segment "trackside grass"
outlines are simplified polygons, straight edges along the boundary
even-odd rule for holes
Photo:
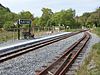
[[[96,34],[100,37],[100,27],[96,28],[94,28],[93,27],[92,32]]]
[[[96,43],[91,49],[91,51],[88,56],[85,60],[81,67],[80,68],[77,72],[76,75],[100,75],[100,42],[98,43]],[[100,36],[100,28],[96,28],[91,31],[99,36]]]
[[[88,56],[85,60],[81,67],[80,68],[77,73],[77,75],[100,75],[100,43],[96,43],[92,48],[92,49]]]

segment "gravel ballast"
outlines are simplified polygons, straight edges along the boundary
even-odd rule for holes
[[[79,33],[81,34],[78,34],[69,38],[63,40],[52,44],[41,48],[36,50],[20,56],[5,62],[0,64],[0,75],[35,75],[35,70],[40,69],[41,67],[41,66],[49,64],[46,62],[52,61],[53,58],[56,58],[54,57],[61,53],[67,48],[71,45],[76,41],[82,37],[83,35],[83,33]],[[92,41],[100,41],[100,39],[96,39],[99,37],[95,37],[93,34],[92,36],[96,38],[92,38],[91,42],[89,43],[96,43]]]

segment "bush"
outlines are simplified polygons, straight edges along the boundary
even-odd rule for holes
[[[8,30],[14,27],[13,24],[13,22],[12,21],[8,21],[4,24],[3,28],[6,30]]]

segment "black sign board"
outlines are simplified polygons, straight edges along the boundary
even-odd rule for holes
[[[31,20],[21,19],[19,19],[18,24],[31,24]]]
[[[18,38],[20,41],[20,25],[23,24],[29,24],[29,34],[31,31],[31,20],[24,19],[20,19],[17,21],[18,27]]]

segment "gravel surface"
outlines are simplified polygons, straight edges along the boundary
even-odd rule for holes
[[[96,43],[100,42],[100,37],[99,37],[96,35],[92,33],[89,34],[91,34],[91,38],[88,43],[85,54],[84,53],[84,58],[88,56],[88,55],[91,50],[92,46]]]
[[[34,71],[38,69],[40,69],[41,66],[46,65],[47,65],[47,62],[52,61],[53,58],[56,58],[54,57],[61,53],[73,43],[77,40],[81,38],[83,35],[83,33],[79,33],[81,34],[78,34],[69,38],[63,40],[47,46],[45,47],[43,47],[34,51],[28,53],[23,55],[10,60],[0,64],[0,75],[35,75],[35,72]],[[93,34],[93,38],[92,38],[90,43],[93,44],[97,41],[98,43],[98,40],[100,41],[100,39],[98,39],[97,38],[99,37],[95,37]]]
[[[89,54],[93,45],[96,43],[100,42],[100,38],[94,34],[90,33],[91,34],[91,39],[87,43],[83,49],[82,52],[81,52],[82,54],[79,55],[78,58],[80,58],[80,59],[76,59],[75,62],[73,63],[74,66],[72,66],[70,71],[68,71],[68,73],[70,75],[71,74],[71,75],[77,75],[77,71],[78,71],[78,69],[80,69],[81,67],[80,67],[82,65],[82,63],[84,63],[84,59],[87,57],[88,57]],[[93,65],[93,67],[96,65]],[[72,72],[73,69],[73,72]],[[83,54],[83,53],[85,53]],[[92,63],[93,63],[93,62]],[[76,65],[76,66],[75,65]]]

